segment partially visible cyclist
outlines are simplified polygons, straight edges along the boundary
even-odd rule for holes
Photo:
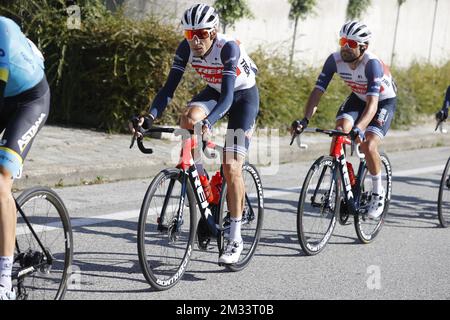
[[[381,162],[378,147],[390,127],[396,108],[396,87],[388,68],[378,57],[368,50],[371,33],[366,25],[357,21],[351,21],[344,24],[340,31],[340,51],[333,53],[327,58],[322,71],[306,104],[304,118],[293,122],[291,132],[299,134],[307,127],[310,120],[316,111],[321,98],[335,73],[338,73],[342,80],[351,88],[352,92],[340,107],[336,117],[336,128],[345,132],[349,132],[352,139],[361,144],[361,149],[366,157],[368,169],[372,176],[373,186],[371,200],[368,206],[368,215],[372,218],[378,218],[383,213],[385,192],[382,185],[381,170]]]
[[[16,208],[11,192],[14,179],[20,177],[24,159],[29,151],[34,138],[48,117],[50,101],[50,93],[48,84],[45,76],[43,56],[33,43],[22,33],[19,26],[13,21],[0,15],[0,133],[4,132],[0,142],[0,300],[15,300],[15,292],[12,288],[11,277],[15,244],[16,220]]]
[[[436,113],[436,120],[440,122],[446,121],[448,117],[448,111],[450,104],[450,86],[447,87],[449,88],[447,88],[444,100],[441,110]]]
[[[147,116],[134,119],[134,122],[146,129],[151,127],[155,119],[162,116],[164,110],[171,99],[184,73],[186,66],[189,62],[199,75],[207,82],[207,86],[190,101],[181,116],[180,125],[182,129],[193,129],[196,124],[201,123],[203,134],[209,134],[211,127],[220,119],[228,114],[229,118],[224,153],[223,171],[228,187],[228,205],[231,220],[229,242],[219,259],[219,263],[232,264],[237,262],[243,248],[243,241],[241,235],[241,221],[244,204],[244,183],[242,175],[242,168],[249,146],[259,108],[259,95],[255,78],[257,69],[238,40],[218,32],[219,18],[214,8],[205,4],[195,4],[184,12],[181,22],[184,30],[185,39],[180,43],[176,51],[173,64],[164,87],[159,91],[154,100]],[[200,223],[198,229],[198,239],[200,247],[204,249],[209,240],[208,236],[200,233],[205,229]],[[200,175],[204,175],[203,166],[196,160],[196,164]],[[132,132],[137,136],[141,135],[132,128]]]

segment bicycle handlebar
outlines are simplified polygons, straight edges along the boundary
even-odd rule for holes
[[[349,136],[349,133],[346,133],[339,130],[331,129],[309,128],[307,128],[302,131],[302,133],[304,132],[321,133],[326,134],[331,137],[334,136]],[[364,153],[360,152],[359,148],[359,144],[356,144],[356,142],[352,140],[351,149],[351,155],[353,155],[355,151],[357,156],[357,157],[361,158],[365,157]],[[301,133],[299,134],[293,134],[290,144],[291,146],[296,137],[298,137],[300,141],[300,137]],[[299,140],[298,144],[300,148],[302,148],[302,144]]]
[[[302,131],[302,132],[323,133],[329,135],[330,137],[335,136],[348,136],[349,134],[350,133],[346,133],[339,130],[329,129],[311,128],[307,128]],[[290,144],[291,146],[296,137],[301,135],[301,133],[299,134],[294,133],[291,140]]]
[[[143,138],[149,136],[153,133],[174,133],[176,136],[181,135],[185,132],[187,132],[191,135],[195,134],[194,130],[188,129],[165,128],[159,127],[153,127],[146,130],[141,131],[142,137],[138,138],[133,135],[130,146],[130,150],[133,146],[135,141],[137,141],[137,144],[140,151],[145,154],[153,154],[153,148],[146,148],[143,143]],[[206,140],[202,140],[202,149],[207,157],[212,159],[216,158],[216,154],[208,152],[206,152],[207,147],[208,148],[220,149],[220,147]]]

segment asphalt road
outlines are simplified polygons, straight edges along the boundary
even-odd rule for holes
[[[346,226],[337,225],[333,235],[324,251],[317,256],[309,257],[302,253],[296,234],[296,212],[299,189],[312,161],[285,164],[281,165],[276,176],[263,176],[265,199],[265,219],[259,247],[250,265],[243,272],[231,273],[216,264],[218,256],[216,246],[207,252],[194,251],[192,260],[181,282],[168,291],[160,292],[152,290],[141,273],[138,260],[136,243],[138,214],[149,180],[138,180],[56,189],[68,207],[74,228],[74,264],[77,275],[66,295],[66,299],[202,299],[283,300],[312,299],[450,299],[450,229],[440,228],[436,212],[436,202],[441,172],[449,155],[450,150],[446,147],[394,153],[389,154],[394,173],[393,194],[389,213],[385,225],[376,240],[368,245],[359,244],[353,224]]]

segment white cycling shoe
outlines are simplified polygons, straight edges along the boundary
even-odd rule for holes
[[[0,286],[0,300],[16,300],[16,294],[14,289],[11,291],[8,290],[2,286]]]
[[[384,210],[385,200],[385,193],[382,189],[381,194],[381,195],[374,193],[372,193],[371,198],[368,204],[368,209],[367,213],[368,217],[372,219],[376,219],[380,217],[382,214]]]
[[[225,248],[225,249],[223,253],[219,258],[219,264],[233,264],[238,262],[241,252],[242,254],[243,246],[243,241],[241,240],[240,242],[236,241],[229,241]]]

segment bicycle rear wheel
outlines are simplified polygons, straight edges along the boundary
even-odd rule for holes
[[[138,251],[140,266],[145,277],[151,286],[157,290],[166,290],[176,285],[185,272],[192,253],[196,224],[196,201],[189,180],[185,180],[186,195],[184,203],[180,203],[183,187],[183,178],[184,172],[179,169],[168,169],[162,171],[154,178],[147,191],[141,207],[138,226]],[[189,212],[185,212],[186,207],[189,207]]]
[[[264,212],[263,195],[263,189],[260,176],[256,168],[250,164],[243,164],[242,172],[245,188],[245,196],[241,227],[241,233],[244,247],[237,263],[225,266],[232,271],[240,271],[247,267],[256,251],[260,236],[263,223]],[[226,199],[228,187],[225,182],[222,191],[222,199],[226,200],[221,202],[219,213],[219,223],[224,229],[219,242],[219,248],[220,250],[229,231],[230,216]]]
[[[384,221],[388,211],[392,192],[392,167],[386,154],[382,153],[380,154],[381,162],[381,168],[382,184],[385,191],[385,204],[383,212],[378,218],[374,219],[368,218],[365,213],[359,213],[356,215],[354,220],[356,233],[360,241],[367,244],[373,241],[380,231],[384,223]],[[369,200],[369,190],[372,190],[372,182],[366,166],[362,175],[360,187],[361,189],[359,208],[366,206]]]
[[[15,263],[12,272],[20,276],[15,280],[18,292],[18,299],[44,300],[49,299],[63,299],[68,285],[67,283],[70,276],[73,256],[73,239],[70,219],[66,207],[58,195],[52,189],[41,187],[35,187],[24,191],[17,199],[17,203],[25,214],[25,220],[19,213],[17,221]],[[31,225],[43,247],[38,242],[28,225],[26,221]]]
[[[450,158],[449,158],[443,172],[441,180],[438,198],[438,216],[440,223],[442,227],[447,227],[450,223],[450,165]]]
[[[315,255],[322,251],[330,238],[336,224],[336,214],[340,208],[339,185],[336,173],[335,160],[329,156],[323,156],[316,160],[309,170],[304,182],[301,192],[298,204],[297,217],[297,232],[300,244],[303,250],[306,255]]]

